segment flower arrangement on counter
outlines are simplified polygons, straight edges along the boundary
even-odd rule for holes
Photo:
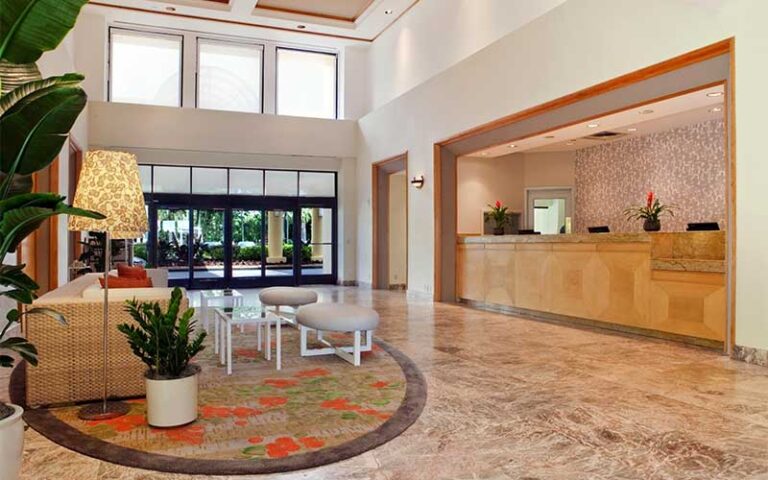
[[[653,191],[649,191],[646,198],[646,204],[643,206],[633,206],[624,210],[624,214],[628,221],[637,220],[644,220],[643,226],[644,230],[650,232],[659,231],[661,227],[660,217],[664,215],[674,216],[674,212],[672,207],[661,203],[658,198],[654,195]]]
[[[494,205],[488,205],[492,210],[486,214],[494,221],[495,225],[494,231],[494,235],[503,235],[504,231],[504,227],[508,221],[507,216],[508,207],[503,205],[501,201],[497,200]]]

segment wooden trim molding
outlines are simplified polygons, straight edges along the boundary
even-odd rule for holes
[[[349,17],[302,10],[272,6],[265,6],[258,3],[256,4],[255,11],[262,10],[295,15],[342,21],[346,22],[353,23],[370,7],[374,0],[367,0],[364,4],[362,8],[353,15]]]

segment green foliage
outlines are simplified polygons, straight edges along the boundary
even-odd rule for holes
[[[87,3],[87,0],[2,0],[2,8],[0,8],[0,59],[16,64],[25,64],[37,61],[43,53],[55,49],[73,26],[82,6]]]
[[[36,79],[23,84],[0,96],[0,257],[5,261],[6,256],[47,219],[56,215],[64,214],[103,218],[100,214],[70,207],[64,201],[64,197],[50,193],[32,193],[31,174],[47,167],[59,153],[73,124],[85,106],[86,94],[77,86],[83,78],[80,74],[68,74],[43,80]],[[73,26],[80,10],[87,0],[0,0],[0,61],[22,66],[15,71],[39,72],[33,63],[46,51],[54,49]],[[33,365],[37,365],[37,348],[22,337],[7,337],[9,330],[27,314],[43,314],[65,323],[61,315],[48,309],[34,308],[22,313],[12,308],[6,316],[5,326],[0,333],[0,350],[13,351]],[[0,269],[0,295],[23,304],[30,304],[34,299],[39,286],[23,272],[24,265],[11,265],[1,264]],[[14,362],[10,355],[0,355],[0,367],[12,367]]]
[[[203,344],[207,332],[201,331],[193,339],[192,335],[196,322],[192,319],[195,309],[189,309],[179,316],[182,292],[178,287],[173,290],[167,312],[163,312],[158,302],[141,303],[134,300],[128,300],[126,309],[134,320],[135,324],[126,323],[118,325],[118,330],[126,336],[133,352],[149,369],[148,378],[178,378],[184,375],[192,358],[205,348]]]
[[[642,206],[632,206],[624,210],[624,214],[628,221],[635,220],[649,220],[653,222],[659,221],[660,217],[665,215],[674,216],[673,207],[660,203],[659,199],[655,197],[654,192],[648,192],[646,200],[646,205]]]
[[[263,256],[263,248],[259,245],[254,246],[238,247],[234,246],[233,257],[235,261],[258,262],[262,260]]]
[[[142,259],[146,261],[149,261],[148,253],[148,249],[146,244],[134,244],[134,256],[135,256]]]
[[[302,245],[301,252],[301,263],[306,264],[311,262],[312,252],[310,245]],[[285,257],[290,261],[293,257],[293,244],[283,244],[283,256]]]

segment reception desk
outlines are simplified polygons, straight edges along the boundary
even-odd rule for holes
[[[629,234],[465,236],[459,238],[457,248],[457,294],[459,301],[478,307],[525,314],[543,318],[581,323],[690,342],[715,347],[722,347],[726,334],[726,289],[725,260],[726,244],[724,232],[647,233]]]

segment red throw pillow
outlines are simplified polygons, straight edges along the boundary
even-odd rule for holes
[[[114,276],[110,275],[109,278],[109,288],[119,289],[124,288],[149,288],[153,287],[151,279],[147,278],[140,279],[136,278]],[[102,288],[104,287],[104,279],[103,276],[98,278]]]
[[[143,267],[139,266],[131,266],[121,263],[117,265],[118,276],[121,277],[137,279],[147,279],[147,272]]]

